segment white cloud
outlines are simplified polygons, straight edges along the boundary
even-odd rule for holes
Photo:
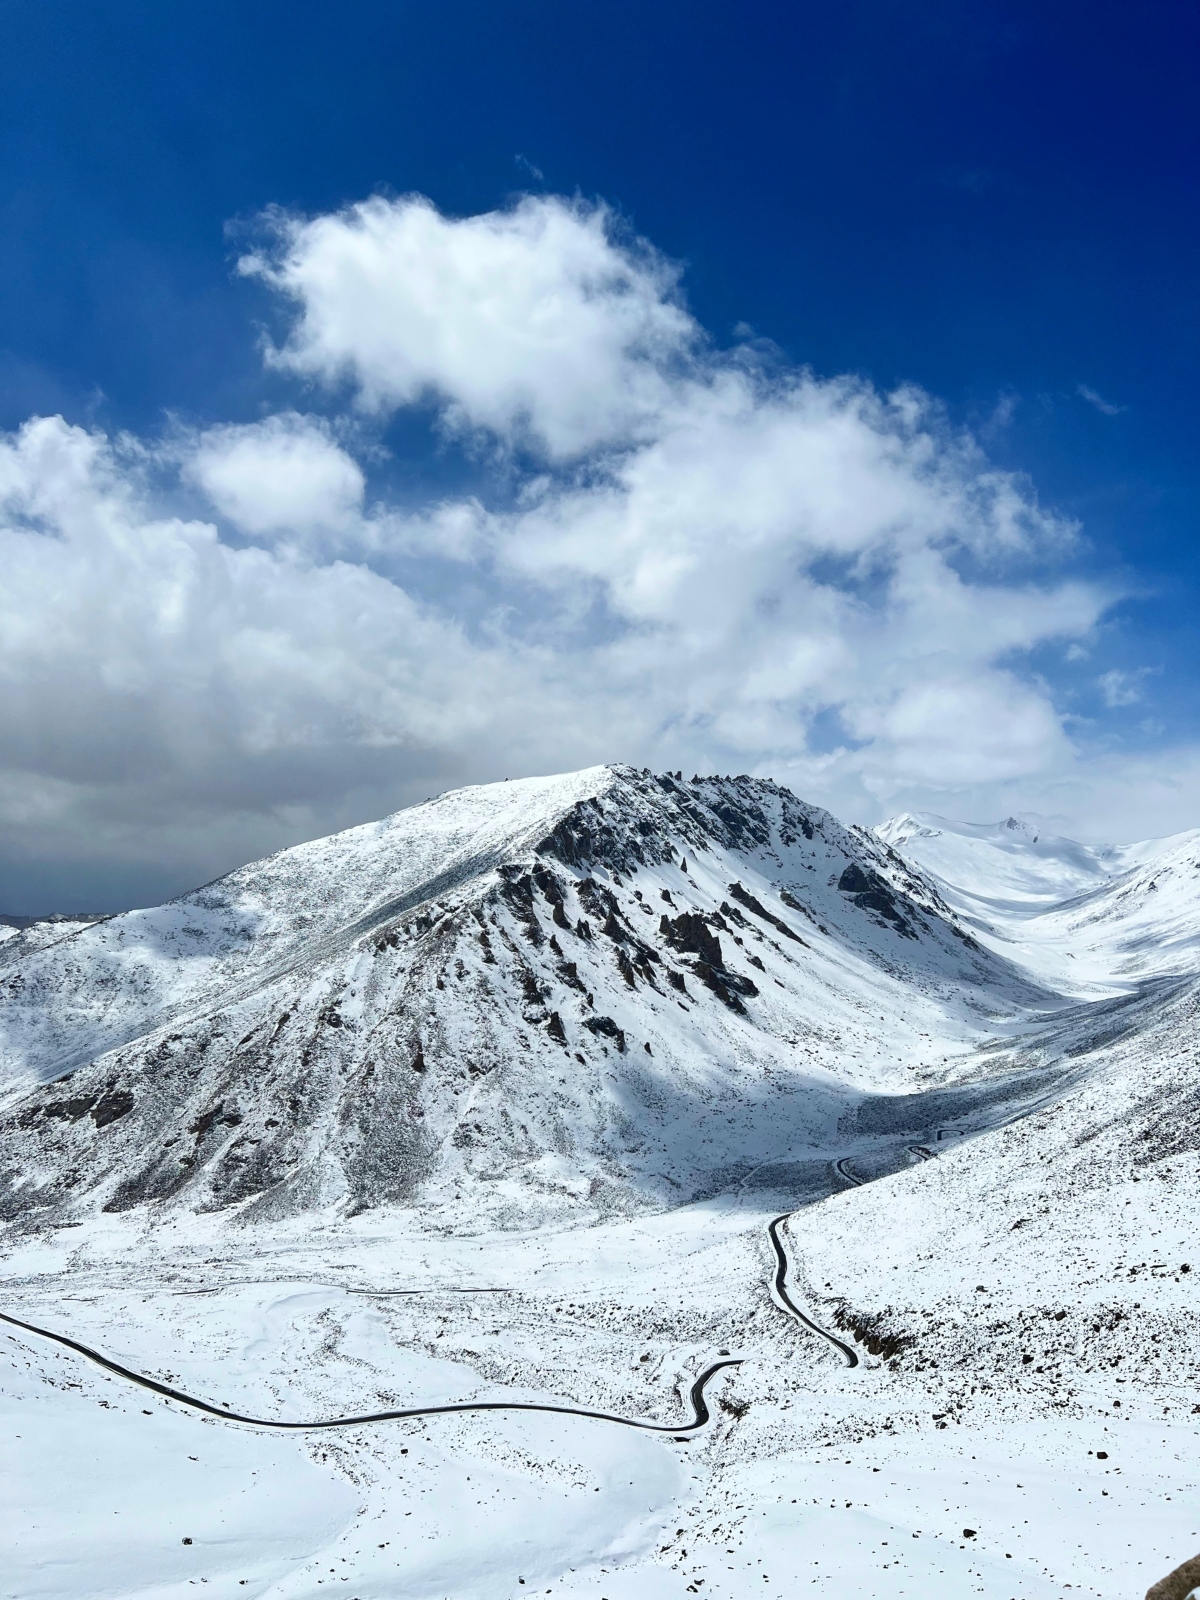
[[[334,441],[327,422],[288,411],[255,424],[218,426],[197,434],[182,446],[185,478],[201,488],[220,515],[251,536],[287,533],[302,535],[318,531],[342,531],[360,519],[365,483],[361,466]]]
[[[1139,679],[1145,675],[1145,668],[1134,675],[1117,669],[1113,669],[1099,676],[1096,680],[1106,706],[1113,708],[1125,707],[1139,702],[1143,696],[1139,685]]]
[[[242,258],[240,271],[261,278],[294,304],[298,314],[287,342],[269,355],[278,367],[334,385],[350,381],[366,409],[389,410],[431,396],[445,407],[450,422],[488,429],[510,442],[526,442],[554,457],[567,457],[638,434],[657,414],[668,390],[663,365],[685,356],[697,333],[694,322],[673,300],[674,274],[648,247],[615,243],[610,212],[553,197],[525,199],[511,210],[461,219],[447,219],[421,196],[392,201],[376,197],[335,215],[306,219],[276,214],[274,248]]]
[[[1107,400],[1089,385],[1080,382],[1075,390],[1078,395],[1102,414],[1110,417],[1120,415],[1129,408],[1125,406],[1117,405]]]
[[[1075,535],[913,389],[882,397],[862,381],[762,372],[748,356],[708,351],[675,302],[673,278],[638,243],[614,244],[605,213],[551,200],[456,223],[409,199],[371,202],[334,217],[278,222],[278,253],[251,266],[282,292],[295,323],[275,361],[303,374],[353,380],[365,404],[398,407],[432,390],[469,425],[541,447],[540,468],[489,502],[451,494],[416,509],[366,501],[366,472],[345,443],[355,432],[294,411],[140,446],[40,418],[0,443],[0,749],[0,806],[10,858],[168,862],[153,887],[178,887],[278,843],[375,814],[449,784],[609,759],[772,774],[843,813],[868,820],[907,804],[981,816],[1024,808],[1095,815],[1094,774],[1120,787],[1116,757],[1087,758],[1073,742],[1051,687],[1028,668],[1029,654],[1052,641],[1083,649],[1113,592],[1054,574]],[[166,514],[171,464],[241,536]],[[1106,674],[1101,690],[1122,705],[1133,677]],[[1179,794],[1164,783],[1155,792],[1176,826]]]

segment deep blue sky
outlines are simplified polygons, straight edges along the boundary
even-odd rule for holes
[[[169,406],[199,417],[253,415],[264,386],[249,332],[255,292],[231,278],[226,223],[272,202],[315,211],[385,188],[423,191],[449,211],[487,209],[535,180],[520,156],[556,191],[606,197],[665,252],[686,262],[690,303],[719,338],[742,320],[824,374],[848,370],[921,383],[979,426],[1005,395],[1017,402],[1009,427],[987,434],[994,454],[1031,470],[1047,500],[1082,517],[1090,537],[1172,592],[1151,608],[1166,631],[1188,630],[1196,596],[1198,260],[1200,14],[1189,4],[773,4],[610,4],[603,8],[443,0],[435,6],[254,0],[92,5],[51,0],[0,5],[0,422],[9,427],[36,409],[151,429]],[[1124,411],[1107,417],[1078,396],[1081,383]]]
[[[1170,738],[1194,736],[1200,700],[1193,683],[1200,580],[1198,439],[1200,15],[1193,5],[804,3],[547,5],[443,0],[435,6],[258,0],[89,5],[61,0],[6,0],[0,17],[0,427],[42,411],[153,434],[171,409],[196,422],[254,418],[280,381],[262,373],[254,326],[268,311],[261,289],[233,276],[230,225],[272,203],[314,212],[382,190],[420,190],[450,213],[491,209],[522,188],[605,198],[662,250],[685,264],[689,304],[719,341],[743,322],[822,374],[861,371],[883,386],[911,379],[941,398],[1002,464],[1028,470],[1046,503],[1081,520],[1097,567],[1120,571],[1142,595],[1116,609],[1102,665],[1151,668],[1145,701],[1128,715]]]

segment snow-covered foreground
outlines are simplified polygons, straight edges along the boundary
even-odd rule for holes
[[[1111,1598],[1138,1595],[1198,1542],[1190,1373],[1177,1367],[1121,1384],[1101,1372],[1074,1375],[1065,1406],[1059,1370],[998,1382],[994,1363],[930,1374],[902,1359],[897,1371],[867,1353],[853,1372],[770,1302],[766,1212],[717,1201],[658,1217],[553,1235],[440,1238],[357,1219],[265,1247],[181,1227],[138,1239],[124,1218],[105,1237],[27,1249],[11,1263],[6,1305],[182,1389],[238,1409],[293,1419],[460,1398],[550,1399],[672,1421],[694,1372],[724,1349],[745,1359],[715,1390],[717,1422],[687,1444],[600,1422],[529,1414],[481,1413],[309,1434],[282,1434],[214,1421],[128,1385],[42,1339],[6,1330],[10,1367],[3,1398],[9,1538],[2,1593],[13,1596],[173,1596],[200,1585],[214,1595],[482,1596],[546,1593],[626,1600],[697,1593],[733,1597],[806,1588],[862,1596],[1061,1596],[1068,1588]],[[835,1292],[878,1288],[861,1261],[838,1261],[821,1256]],[[802,1214],[806,1244],[821,1207]],[[349,1292],[405,1288],[418,1295]]]
[[[186,1594],[432,1600],[546,1594],[620,1600],[806,1592],[857,1597],[1135,1598],[1200,1546],[1195,1459],[1200,1357],[1194,1286],[1200,1274],[1200,993],[1190,952],[1200,923],[1194,836],[1121,852],[902,818],[876,842],[749,780],[683,782],[599,772],[445,798],[427,828],[416,813],[261,863],[178,905],[90,930],[9,940],[0,1010],[11,1066],[0,1312],[79,1342],[171,1389],[243,1415],[290,1424],[458,1402],[576,1407],[664,1427],[662,1434],[552,1411],[487,1409],[309,1431],[250,1427],[166,1399],[35,1333],[1,1322],[4,1543],[0,1596],[161,1600]],[[399,1117],[424,1128],[419,1183],[397,1198],[362,1163]],[[857,1356],[855,1367],[780,1302],[768,1224],[786,1212],[787,1293]],[[225,1174],[274,1136],[280,1165],[232,1188]],[[685,1436],[693,1381],[723,1359],[706,1392],[713,1421]],[[460,1070],[482,1039],[497,1066]],[[63,1080],[52,1062],[93,1052]]]

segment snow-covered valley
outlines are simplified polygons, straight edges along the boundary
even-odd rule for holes
[[[1134,1596],[1200,1547],[1195,1477],[1197,1215],[1199,834],[1108,852],[1021,831],[901,817],[875,831],[848,829],[769,782],[599,769],[452,793],[381,822],[270,857],[166,906],[97,923],[14,930],[0,945],[0,1092],[3,1096],[4,1313],[222,1410],[281,1424],[468,1402],[575,1407],[662,1426],[662,1434],[556,1411],[482,1409],[303,1432],[227,1421],[141,1387],[27,1327],[5,1325],[6,1595],[177,1597],[193,1586],[214,1595],[484,1597],[539,1593],[629,1600],[807,1590],[858,1596]],[[713,1420],[686,1433],[695,1378],[725,1360],[704,1391]],[[856,1366],[788,1310],[787,1298],[856,1355]],[[783,1297],[768,1224],[785,1213]]]

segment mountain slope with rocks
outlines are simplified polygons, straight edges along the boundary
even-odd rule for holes
[[[311,1600],[334,1585],[363,1600],[556,1594],[580,1600],[740,1599],[800,1586],[885,1600],[1060,1600],[1070,1592],[1126,1600],[1197,1551],[1195,1238],[1200,1227],[1200,990],[1194,950],[1194,836],[1103,850],[1006,823],[998,828],[907,818],[874,834],[844,826],[774,784],[610,769],[468,790],[253,864],[169,905],[85,926],[18,929],[0,947],[5,1373],[0,1432],[12,1454],[9,1589],[64,1600],[148,1600],[185,1591]],[[709,1421],[677,1435],[703,1373]]]
[[[978,944],[927,881],[882,843],[760,779],[702,779],[602,767],[578,774],[457,791],[377,823],[279,853],[162,907],[0,945],[0,1064],[7,1095],[3,1213],[55,1217],[65,1208],[175,1203],[260,1217],[325,1206],[473,1202],[517,1221],[571,1209],[664,1205],[722,1186],[762,1162],[794,1160],[826,1140],[864,1092],[902,1090],[973,1047],[981,1035],[1054,1013],[1060,998]]]

